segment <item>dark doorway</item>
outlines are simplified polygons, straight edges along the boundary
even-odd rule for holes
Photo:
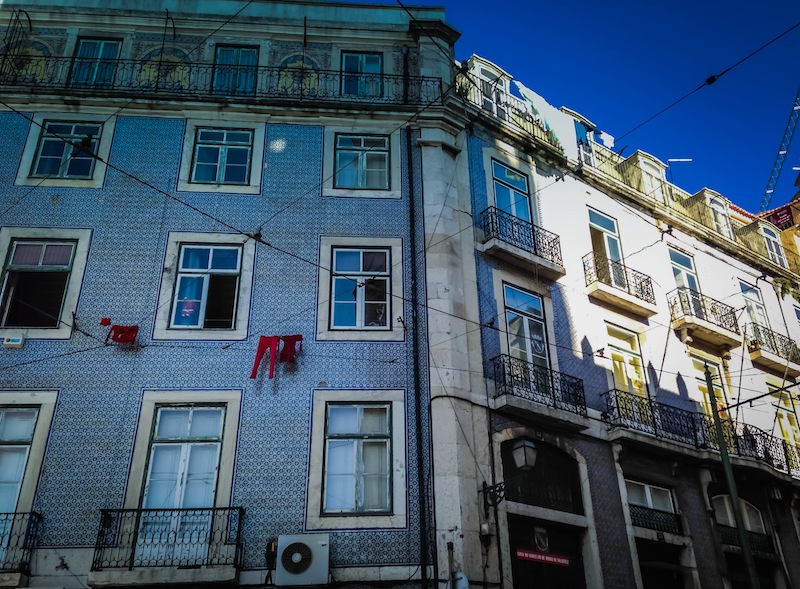
[[[586,587],[582,555],[582,541],[585,531],[580,528],[558,524],[548,521],[509,515],[509,532],[514,589],[580,589]]]
[[[682,547],[661,542],[637,539],[636,543],[642,581],[644,589],[684,589],[684,570],[680,563]]]

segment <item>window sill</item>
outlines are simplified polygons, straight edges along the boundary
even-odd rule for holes
[[[401,199],[401,193],[399,189],[392,190],[380,189],[356,189],[336,188],[324,187],[322,197],[359,198],[380,199]]]
[[[306,529],[311,530],[344,530],[367,529],[395,529],[407,527],[406,519],[405,515],[386,515],[352,514],[343,515],[339,514],[327,514],[316,516],[308,516]]]
[[[208,329],[194,329],[156,328],[153,333],[153,340],[174,340],[195,341],[239,341],[247,338],[247,329],[241,329],[222,330]]]

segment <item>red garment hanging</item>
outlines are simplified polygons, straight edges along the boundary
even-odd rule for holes
[[[281,336],[281,340],[283,341],[283,348],[282,348],[279,360],[281,362],[288,362],[295,363],[297,353],[302,350],[302,335],[297,335]],[[298,343],[299,344],[299,351],[298,349]]]
[[[274,368],[279,349],[280,341],[280,336],[260,336],[254,363],[251,373],[250,378],[254,380],[257,376],[258,368],[268,348],[270,351],[269,379],[274,378]]]
[[[113,341],[119,343],[134,343],[136,339],[139,329],[139,325],[129,326],[124,326],[113,324],[106,338],[105,342],[108,343],[109,338]]]

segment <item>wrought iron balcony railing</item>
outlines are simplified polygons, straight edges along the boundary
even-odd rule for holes
[[[509,213],[493,207],[489,207],[481,213],[485,241],[494,238],[531,253],[559,266],[563,265],[560,244],[559,236]]]
[[[755,532],[748,531],[747,534],[751,549],[758,552],[767,553],[774,553],[774,549],[772,541],[769,535]],[[721,537],[723,543],[730,545],[737,546],[741,545],[738,533],[735,527],[717,524]]]
[[[30,569],[31,553],[38,543],[40,526],[42,522],[42,516],[35,512],[24,512],[20,513],[0,513],[0,572],[13,572],[28,573]]]
[[[688,316],[707,321],[721,328],[736,334],[740,333],[734,308],[694,290],[684,287],[680,287],[667,294],[673,321]]]
[[[750,323],[745,326],[745,332],[747,336],[748,347],[750,351],[754,351],[758,349],[766,351],[776,355],[788,361],[796,364],[800,364],[800,351],[797,345],[793,340],[766,327],[755,323]]]
[[[107,60],[18,55],[0,56],[0,87],[7,90],[13,88],[28,92],[49,91],[70,94],[136,97],[178,100],[183,99],[219,100],[244,102],[283,101],[291,102],[302,101],[422,105],[440,103],[442,98],[441,79],[430,77],[359,73],[317,70],[309,66],[240,66],[160,60],[156,58],[141,60]]]
[[[604,393],[606,404],[605,418],[612,427],[622,427],[647,433],[662,438],[691,445],[701,449],[720,450],[712,417],[702,413],[690,411],[664,404],[617,389],[613,389]],[[748,424],[734,422],[723,415],[722,422],[723,435],[728,452],[733,455],[755,459],[775,469],[800,480],[800,449],[782,439]]]
[[[107,569],[132,569],[136,567],[200,567],[239,566],[242,546],[241,526],[245,510],[240,507],[225,508],[189,509],[148,509],[102,510],[92,565],[92,571]]]
[[[583,383],[581,379],[507,355],[500,355],[491,361],[494,367],[495,397],[507,394],[578,414],[585,417],[587,412],[584,394]]]
[[[633,525],[658,531],[676,534],[682,534],[682,528],[680,518],[677,514],[637,505],[629,504],[631,519]]]
[[[652,304],[656,304],[651,278],[647,275],[627,267],[621,262],[611,260],[602,254],[591,252],[583,257],[583,264],[587,287],[598,281],[614,288],[625,292],[639,299]]]

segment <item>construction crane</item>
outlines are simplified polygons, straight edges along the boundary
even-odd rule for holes
[[[783,165],[795,132],[800,114],[800,87],[797,92],[789,118],[778,152],[777,156],[760,205],[759,213],[763,213],[769,208],[773,193],[781,173]]]

